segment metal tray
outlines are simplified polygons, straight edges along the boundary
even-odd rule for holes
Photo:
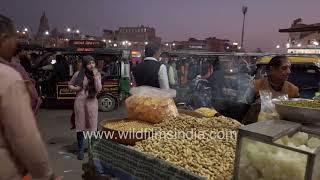
[[[307,101],[311,101],[308,99],[295,98],[286,101],[276,100],[272,102],[275,104],[275,108],[279,115],[281,119],[289,121],[292,121],[304,124],[319,124],[320,122],[320,109],[314,108],[299,107],[286,105],[282,104],[283,102],[292,101],[300,101],[302,100]]]

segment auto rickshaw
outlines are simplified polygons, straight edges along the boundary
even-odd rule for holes
[[[298,87],[300,91],[300,97],[310,99],[314,97],[319,90],[320,86],[320,57],[317,55],[298,55],[288,54],[287,56],[291,64],[291,73],[289,77],[288,81],[292,83]],[[262,77],[267,75],[267,65],[271,59],[274,55],[265,56],[258,59],[257,64],[257,71],[254,78],[258,79]]]
[[[96,66],[102,77],[102,91],[98,94],[99,110],[104,112],[113,110],[118,107],[121,103],[129,94],[130,80],[130,65],[128,60],[130,55],[130,50],[124,49],[108,49],[104,48],[84,49],[77,50],[73,49],[72,50],[68,49],[61,50],[57,52],[52,52],[48,54],[45,54],[46,58],[39,62],[37,66],[36,76],[36,80],[39,87],[39,93],[43,98],[43,106],[50,108],[69,108],[73,107],[73,104],[76,94],[68,89],[68,82],[71,78],[73,74],[81,68],[82,56],[90,55],[94,57],[96,61]],[[64,67],[64,71],[59,73],[64,75],[57,76],[57,73],[55,69],[56,64],[58,63],[56,59],[57,55],[62,56],[66,62],[62,62]]]

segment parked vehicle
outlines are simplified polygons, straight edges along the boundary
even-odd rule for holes
[[[102,76],[102,91],[98,94],[99,110],[104,111],[111,111],[118,107],[121,103],[129,94],[130,80],[130,68],[129,59],[130,51],[125,49],[117,49],[95,48],[81,47],[83,48],[71,49],[63,49],[59,51],[51,52],[47,53],[45,58],[38,62],[36,66],[37,70],[33,76],[37,82],[39,91],[44,101],[43,105],[46,107],[61,108],[68,108],[73,107],[73,103],[76,94],[68,89],[68,82],[74,73],[81,68],[82,57],[88,55],[95,57],[97,67]],[[64,62],[67,67],[63,72],[63,81],[61,78],[57,78],[57,74],[55,70],[56,59],[57,55],[63,56],[66,62]],[[87,43],[87,40],[82,40],[76,43]]]

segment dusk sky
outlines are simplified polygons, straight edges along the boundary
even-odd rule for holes
[[[60,31],[73,26],[78,27],[83,32],[90,34],[102,35],[102,29],[110,29],[114,30],[121,26],[127,26],[148,25],[156,28],[158,36],[162,37],[163,41],[181,40],[185,40],[190,37],[199,38],[214,37],[226,39],[238,42],[240,41],[242,22],[242,17],[241,8],[244,4],[248,6],[248,10],[246,22],[245,41],[245,45],[246,49],[252,50],[259,47],[263,50],[275,50],[275,45],[280,44],[285,45],[288,35],[277,32],[279,28],[284,28],[289,27],[293,20],[301,17],[304,23],[320,23],[320,15],[319,10],[320,4],[320,0],[213,0],[53,0],[1,0],[0,13],[13,19],[18,27],[28,26],[35,32],[38,28],[40,16],[44,10],[46,12],[51,28],[58,27]]]

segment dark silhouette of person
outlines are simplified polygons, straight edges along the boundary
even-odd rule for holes
[[[57,55],[56,58],[56,62],[53,66],[53,76],[56,83],[59,82],[67,82],[69,79],[69,66],[67,62],[65,57],[61,55]]]

